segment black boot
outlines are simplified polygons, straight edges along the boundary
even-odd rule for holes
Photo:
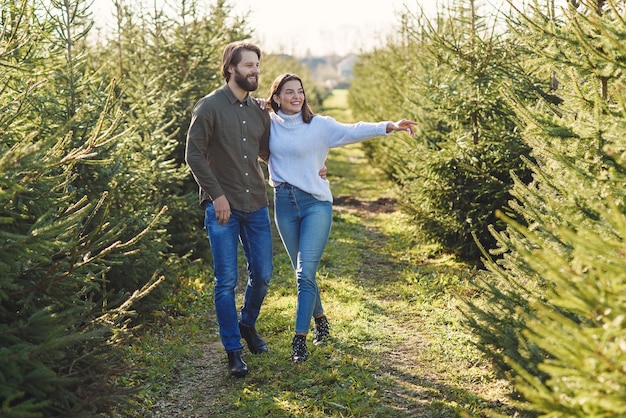
[[[255,327],[248,327],[243,325],[239,322],[239,328],[241,336],[245,339],[249,349],[252,354],[258,354],[268,352],[268,348],[265,342],[257,332]]]
[[[295,335],[292,342],[292,351],[291,358],[294,363],[303,362],[307,360],[307,356],[306,335]]]
[[[320,345],[324,344],[325,340],[330,337],[329,328],[329,324],[327,319],[325,315],[318,318],[314,318],[315,323],[314,324],[314,336],[313,341],[314,345]]]
[[[241,377],[245,376],[249,374],[248,366],[244,361],[242,357],[242,351],[236,351],[234,352],[227,352],[230,374],[235,377]]]

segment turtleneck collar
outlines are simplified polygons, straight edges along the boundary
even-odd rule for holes
[[[284,120],[284,124],[287,125],[291,126],[303,124],[304,122],[302,119],[302,112],[299,112],[295,114],[288,115],[284,113],[279,109],[277,113]]]

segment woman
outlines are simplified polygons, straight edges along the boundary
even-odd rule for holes
[[[292,344],[292,362],[301,362],[307,359],[306,339],[312,316],[314,320],[314,345],[322,344],[329,336],[329,325],[323,309],[316,279],[316,272],[331,230],[332,208],[332,194],[327,180],[318,174],[324,165],[329,149],[388,134],[394,131],[408,131],[412,133],[412,128],[416,123],[411,121],[343,124],[327,116],[315,115],[307,103],[302,80],[296,75],[287,73],[280,76],[273,82],[268,100],[273,110],[271,116],[269,169],[270,183],[274,188],[275,220],[281,238],[296,273],[298,294],[297,299],[295,333]]]

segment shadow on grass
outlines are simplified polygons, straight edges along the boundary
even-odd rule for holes
[[[270,353],[254,356],[244,349],[244,356],[252,373],[244,379],[231,378],[228,374],[225,354],[217,336],[214,321],[204,320],[211,324],[205,341],[192,343],[201,345],[200,356],[180,367],[170,393],[161,396],[158,416],[201,417],[438,417],[482,417],[490,411],[512,417],[516,412],[499,402],[507,393],[503,389],[496,395],[486,396],[485,383],[472,381],[474,365],[455,358],[456,353],[441,352],[433,341],[433,326],[445,328],[450,323],[436,324],[422,322],[428,315],[429,303],[446,294],[446,290],[431,284],[426,286],[418,281],[438,276],[462,276],[467,273],[461,266],[445,265],[437,260],[406,257],[401,248],[402,232],[380,232],[380,222],[392,222],[395,209],[395,200],[385,197],[367,201],[349,195],[336,198],[331,236],[319,270],[319,281],[324,305],[330,321],[332,338],[326,346],[313,346],[309,335],[310,358],[303,364],[291,364],[290,353],[297,299],[294,273],[274,226],[274,257],[275,275],[256,327],[270,346]],[[460,331],[454,330],[449,336],[448,346],[467,344],[467,340],[454,341]],[[242,276],[238,289],[238,304],[245,284],[245,270],[242,264]],[[415,276],[415,282],[407,281],[407,274]],[[203,314],[214,318],[213,310]]]

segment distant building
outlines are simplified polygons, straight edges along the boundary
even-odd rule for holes
[[[345,79],[349,80],[353,78],[353,68],[358,58],[358,55],[351,54],[342,59],[337,65],[337,72],[340,79]]]

